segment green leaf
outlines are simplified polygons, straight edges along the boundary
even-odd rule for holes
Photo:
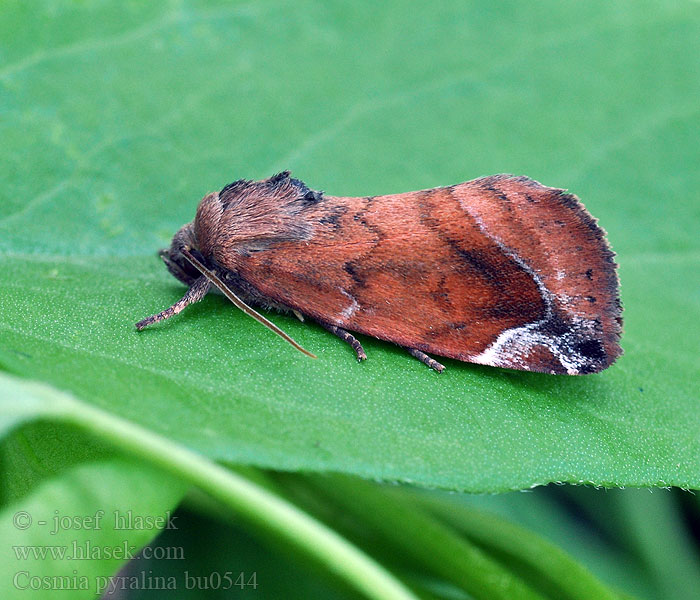
[[[19,531],[19,546],[5,549],[21,553],[16,555],[19,561],[36,552],[66,552],[65,560],[92,560],[94,547],[98,555],[94,566],[84,575],[74,572],[64,581],[66,566],[62,555],[47,567],[43,553],[38,557],[48,580],[38,573],[36,583],[31,572],[13,572],[11,563],[0,574],[4,587],[11,581],[15,590],[34,589],[53,591],[59,586],[98,591],[112,584],[109,580],[98,576],[113,573],[115,561],[113,554],[103,560],[113,530],[129,529],[142,530],[127,518],[125,527],[116,515],[126,516],[131,508],[135,517],[152,518],[154,514],[146,512],[149,500],[164,502],[160,489],[161,482],[165,492],[170,484],[181,494],[187,485],[194,486],[258,529],[295,547],[367,596],[379,600],[416,600],[414,594],[380,565],[334,531],[251,478],[239,475],[165,438],[46,386],[30,385],[0,373],[0,412],[13,403],[29,400],[42,388],[41,396],[49,400],[44,405],[61,407],[48,413],[37,410],[34,417],[40,419],[48,415],[79,428],[122,453],[138,458],[153,488],[151,496],[141,494],[146,484],[137,482],[134,490],[128,485],[115,494],[110,485],[124,484],[121,477],[130,473],[130,469],[102,464],[96,469],[80,465],[78,479],[64,474],[55,486],[44,484],[35,492],[3,508],[5,515],[0,533],[6,532],[2,539],[12,541]],[[68,517],[69,523],[61,536],[50,531],[63,544],[47,544],[47,529],[35,527],[50,524],[49,510],[56,516],[63,515],[62,507],[76,506],[79,510]],[[113,516],[113,528],[84,524],[94,509]],[[140,535],[142,543],[153,537],[154,527],[149,527],[149,533]],[[72,550],[74,541],[76,546],[89,545],[83,554]],[[101,489],[91,494],[86,491],[94,483]],[[89,497],[84,503],[75,500],[76,495]],[[173,590],[184,583],[175,581]],[[172,506],[173,499],[169,497],[166,506]],[[118,558],[126,558],[123,549]],[[62,520],[53,528],[58,531]],[[97,469],[99,476],[92,476]]]
[[[90,436],[76,427],[52,420],[41,420],[25,424],[0,440],[0,504],[12,503],[28,495],[48,478],[53,478],[81,463],[118,458],[113,449]],[[31,400],[26,388],[19,386],[15,389],[25,393],[10,396],[13,401],[20,403]],[[47,419],[46,413],[36,412],[30,418]],[[3,376],[3,392],[8,389]]]
[[[183,548],[184,557],[183,561],[143,559],[131,567],[152,573],[154,577],[175,577],[182,581],[184,571],[189,573],[191,585],[189,590],[185,585],[177,589],[177,600],[199,600],[203,598],[222,598],[248,595],[252,598],[282,598],[290,600],[307,600],[311,598],[322,598],[326,600],[356,600],[365,598],[350,588],[346,589],[339,586],[337,580],[305,563],[298,552],[279,552],[269,544],[263,544],[258,536],[243,527],[233,515],[224,521],[184,509],[177,512],[180,519],[178,529],[165,531],[155,542],[162,547],[174,546]],[[144,591],[140,593],[131,592],[134,600],[158,600],[160,591]],[[224,576],[228,571],[235,585],[227,590],[220,589],[227,584],[225,578],[220,585],[216,573]]]
[[[3,399],[0,412],[0,439],[8,432],[22,424],[36,419],[38,415],[48,418],[62,414],[66,406],[64,399],[43,385],[32,382],[23,382],[10,378],[2,377],[3,390]]]
[[[485,550],[503,558],[513,571],[518,572],[533,585],[541,588],[549,589],[552,597],[585,600],[591,598],[603,598],[616,599],[617,595],[607,588],[586,569],[557,547],[526,529],[484,512],[468,510],[456,503],[445,502],[445,498],[428,496],[422,499],[426,508],[437,517],[443,519]]]
[[[333,476],[306,476],[313,494],[305,495],[323,500],[327,519],[348,530],[347,517],[355,518],[354,528],[385,552],[386,560],[402,561],[404,569],[415,574],[423,572],[436,576],[477,598],[556,598],[567,600],[595,598],[617,600],[618,596],[562,551],[534,534],[493,515],[471,509],[442,495],[417,495],[412,487],[379,486],[352,478]],[[304,485],[295,474],[281,480],[289,487]],[[296,493],[297,498],[304,501],[304,494]]]
[[[25,497],[0,509],[0,538],[2,542],[3,559],[0,563],[0,580],[4,598],[55,598],[56,590],[69,590],[72,598],[94,598],[103,590],[120,585],[120,580],[111,578],[121,564],[129,560],[166,525],[177,527],[169,512],[184,492],[184,486],[176,480],[143,463],[117,459],[82,464],[44,482]]]
[[[219,4],[214,2],[122,3],[106,0],[98,4],[5,2],[0,28],[0,254],[0,366],[19,375],[56,385],[83,400],[215,459],[292,470],[329,470],[471,491],[503,491],[559,480],[603,485],[700,487],[699,325],[700,207],[693,193],[700,185],[697,99],[700,95],[700,11],[696,3],[511,2],[407,6],[397,1],[361,7],[338,2]],[[320,327],[285,316],[268,315],[320,359],[312,362],[220,299],[212,296],[174,319],[138,334],[132,323],[174,302],[184,291],[154,256],[179,226],[190,220],[202,195],[240,177],[259,178],[288,167],[311,186],[335,194],[380,194],[449,184],[496,172],[522,173],[577,193],[607,230],[620,262],[625,324],[623,359],[602,374],[576,378],[520,373],[448,361],[440,377],[390,344],[362,338],[370,360],[357,365],[351,350]],[[14,407],[1,423],[16,424],[23,407]]]
[[[201,560],[190,560],[168,567],[136,559],[113,579],[109,577],[125,555],[115,558],[105,554],[113,549],[133,555],[158,529],[152,526],[136,531],[115,530],[115,514],[152,517],[182,494],[186,482],[199,486],[208,496],[196,496],[203,507],[236,522],[239,514],[276,542],[285,541],[299,566],[300,548],[357,588],[379,598],[409,598],[384,570],[353,548],[354,544],[425,592],[462,588],[478,598],[594,597],[579,594],[588,590],[596,597],[614,597],[606,588],[554,548],[492,516],[487,521],[487,551],[492,547],[515,556],[490,558],[451,528],[429,517],[415,502],[413,489],[374,486],[356,479],[269,476],[246,467],[238,475],[216,466],[165,439],[51,389],[0,375],[0,410],[13,405],[37,406],[31,396],[41,396],[50,413],[37,409],[32,418],[41,419],[50,414],[58,424],[36,423],[16,431],[2,447],[0,473],[7,480],[2,488],[16,498],[3,508],[5,526],[0,526],[7,550],[13,558],[0,573],[12,598],[37,585],[47,597],[58,587],[81,588],[86,598],[101,589],[130,589],[132,585],[143,586],[143,576],[180,590],[188,573],[202,573],[202,587],[213,568],[203,569]],[[187,534],[153,541],[151,548],[166,548],[184,555],[192,545]],[[346,533],[350,524],[349,540],[343,539],[280,499],[280,494],[293,499],[313,515]],[[539,577],[530,588],[513,567],[513,558],[526,561]],[[437,504],[460,527],[471,514],[460,505]],[[100,441],[91,454],[101,461],[71,464],[89,460],[89,435]],[[122,450],[140,459],[138,463],[107,455]],[[66,552],[47,563],[33,554],[44,551],[48,553]],[[77,552],[91,553],[87,568],[75,560]],[[482,544],[479,529],[466,528],[467,535]],[[38,483],[30,482],[43,472],[56,474]],[[63,528],[55,535],[56,517],[62,517]],[[557,587],[552,594],[545,582],[550,578]],[[22,528],[27,518],[33,519],[28,528]],[[181,541],[168,546],[166,539]],[[374,541],[367,548],[367,534]],[[99,526],[92,516],[100,514]]]

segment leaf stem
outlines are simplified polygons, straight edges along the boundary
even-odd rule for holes
[[[98,408],[74,400],[63,405],[62,418],[69,421],[110,442],[120,449],[149,462],[203,490],[255,524],[289,541],[312,556],[369,598],[380,600],[417,600],[416,596],[400,581],[369,556],[331,529],[285,500],[247,479],[162,436]]]
[[[469,540],[463,537],[426,512],[405,493],[401,493],[400,488],[379,487],[362,480],[339,475],[329,476],[307,475],[308,479],[316,491],[343,507],[344,511],[362,519],[366,527],[371,529],[405,558],[412,558],[441,578],[459,587],[475,599],[504,600],[542,600],[546,597],[531,587],[508,568],[494,560]]]
[[[550,582],[557,590],[557,597],[563,600],[587,600],[591,598],[602,600],[619,600],[621,596],[601,582],[585,567],[569,556],[566,552],[527,529],[485,512],[476,510],[464,505],[453,504],[426,494],[418,493],[416,499],[419,504],[442,521],[450,524],[459,530],[469,539],[480,546],[507,558],[512,563],[516,560],[531,572],[533,581]]]

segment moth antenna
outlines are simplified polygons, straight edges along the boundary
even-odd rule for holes
[[[187,247],[182,249],[182,253],[185,257],[207,280],[213,284],[237,307],[245,313],[259,322],[278,335],[298,350],[312,358],[317,358],[314,354],[306,350],[283,331],[273,323],[243,302],[215,273],[202,264],[190,251]]]
[[[168,308],[155,315],[146,318],[134,325],[138,330],[142,330],[149,325],[169,318],[179,313],[188,305],[199,301],[204,297],[211,287],[211,282],[204,276],[197,278],[181,299]]]

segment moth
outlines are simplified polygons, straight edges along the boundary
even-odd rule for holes
[[[315,322],[351,345],[360,362],[367,356],[355,332],[398,344],[419,360],[440,373],[445,367],[428,354],[499,367],[556,374],[589,374],[608,368],[621,354],[621,304],[614,255],[601,228],[575,196],[522,176],[494,175],[450,186],[405,193],[363,197],[334,197],[312,189],[286,171],[262,181],[238,180],[202,198],[193,221],[183,226],[174,236],[170,248],[159,253],[171,274],[189,287],[183,298],[165,310],[136,324],[137,330],[173,316],[214,289],[304,353],[312,355],[250,306],[286,311]]]

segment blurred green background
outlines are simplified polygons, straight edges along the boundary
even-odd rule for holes
[[[700,598],[700,507],[691,489],[700,489],[700,237],[700,5],[696,2],[295,2],[45,2],[0,1],[0,368],[6,373],[66,390],[84,404],[124,418],[239,472],[326,522],[425,598],[595,598],[599,597]],[[363,338],[370,360],[357,366],[350,350],[320,328],[280,315],[269,316],[321,359],[313,362],[294,353],[218,298],[209,298],[173,321],[136,336],[130,324],[168,305],[183,292],[154,255],[193,214],[199,198],[237,178],[261,179],[283,169],[332,195],[384,194],[451,184],[500,171],[521,174],[576,193],[607,230],[620,264],[625,323],[622,359],[606,373],[584,378],[555,378],[446,361],[447,371],[440,378],[389,344]],[[185,562],[135,560],[125,572],[257,572],[258,589],[178,591],[178,597],[354,597],[354,590],[290,546],[151,467],[147,450],[128,460],[84,426],[78,430],[33,402],[33,391],[0,382],[0,531],[7,544],[49,544],[45,532],[13,528],[10,515],[26,504],[41,510],[93,510],[111,501],[153,512],[179,506],[182,526],[152,543],[186,548]],[[10,582],[18,560],[9,553],[0,582],[8,597],[27,597]],[[31,569],[70,573],[70,563],[30,562]],[[89,573],[113,573],[120,561],[93,561]],[[129,539],[140,547],[154,537],[144,532]],[[501,571],[478,568],[483,555]],[[142,590],[118,597],[162,597]],[[556,546],[578,561],[562,560]]]

